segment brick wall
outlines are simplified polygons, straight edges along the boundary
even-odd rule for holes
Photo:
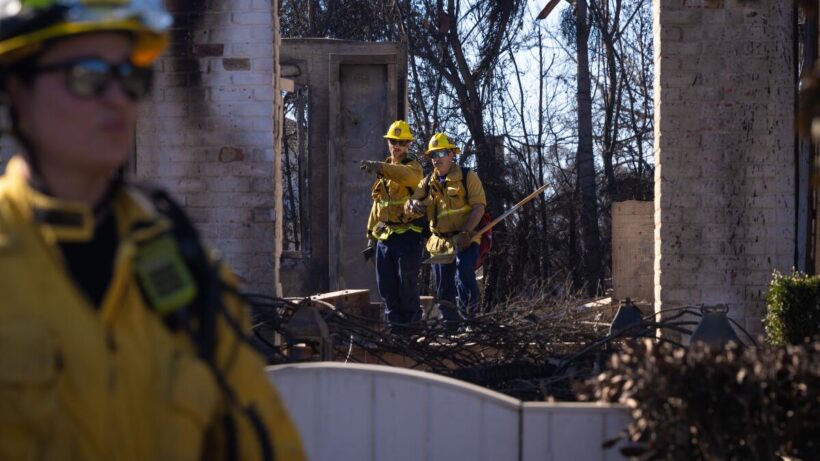
[[[731,315],[747,328],[760,333],[765,304],[763,299],[773,269],[787,270],[793,265],[795,238],[794,132],[794,101],[792,33],[792,2],[713,0],[666,0],[654,2],[655,42],[655,284],[655,310],[687,303],[728,303]]]
[[[274,45],[276,20],[270,0],[174,0],[166,2],[176,18],[170,49],[157,62],[157,82],[152,98],[142,109],[138,124],[136,174],[139,178],[156,182],[166,187],[183,203],[203,235],[246,282],[250,290],[274,294]]]

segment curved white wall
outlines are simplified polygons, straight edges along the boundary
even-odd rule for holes
[[[628,410],[622,407],[591,404],[524,403],[516,399],[467,383],[433,374],[392,367],[325,362],[268,367],[269,376],[276,385],[302,435],[310,459],[314,461],[347,460],[399,460],[493,461],[516,460],[603,460],[624,459],[615,451],[601,449],[601,443],[621,431],[629,421]]]

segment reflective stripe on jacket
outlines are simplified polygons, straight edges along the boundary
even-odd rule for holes
[[[392,157],[388,157],[381,165],[379,176],[373,184],[371,188],[373,203],[369,217],[367,227],[368,237],[380,240],[385,240],[393,233],[400,234],[409,231],[422,232],[423,221],[415,221],[404,214],[404,205],[423,176],[423,171],[421,166],[418,162],[407,157],[399,164],[392,164]]]
[[[454,162],[446,177],[443,185],[434,171],[428,182],[428,177],[420,181],[412,198],[419,201],[427,208],[427,215],[433,235],[427,240],[426,249],[433,255],[453,252],[454,247],[453,234],[461,230],[469,218],[474,205],[480,204],[486,206],[486,197],[480,179],[474,171],[469,170],[466,181],[462,181],[462,169]],[[476,236],[472,241],[480,243],[480,236]]]
[[[0,183],[0,400],[0,459],[109,460],[133,461],[150,460],[198,461],[205,455],[224,460],[229,437],[224,430],[227,414],[233,418],[240,460],[262,460],[260,445],[250,419],[230,407],[209,366],[199,358],[187,333],[171,331],[146,302],[134,274],[134,258],[140,244],[167,230],[171,223],[157,212],[143,194],[124,186],[115,194],[112,205],[119,237],[111,281],[101,304],[94,307],[66,270],[58,244],[62,241],[87,241],[94,229],[90,209],[81,204],[61,202],[32,190],[21,175],[19,159],[13,159]],[[241,404],[253,407],[268,430],[277,460],[303,460],[304,456],[298,434],[278,396],[267,379],[262,358],[238,338],[221,315],[216,326],[215,364]],[[223,294],[227,311],[245,327],[249,326],[249,315],[234,295]],[[49,224],[34,219],[43,208],[57,216],[61,211],[82,219],[56,220]],[[223,266],[222,277],[229,285],[237,282]]]

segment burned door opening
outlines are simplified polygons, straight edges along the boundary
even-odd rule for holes
[[[363,60],[356,56],[332,56],[331,61],[331,72],[338,66],[338,82],[331,82],[331,101],[337,104],[335,127],[331,132],[330,169],[332,173],[329,200],[331,208],[330,222],[329,271],[330,290],[352,288],[369,288],[373,294],[376,289],[375,273],[369,266],[364,264],[360,252],[365,245],[365,229],[371,205],[370,187],[373,177],[363,175],[359,167],[361,160],[382,160],[385,155],[385,142],[382,137],[386,124],[395,119],[395,107],[391,108],[387,102],[390,91],[389,65],[385,64],[356,63]]]
[[[309,216],[306,230],[310,240],[310,252],[283,253],[280,275],[285,296],[305,296],[319,292],[348,289],[370,288],[372,300],[378,299],[374,266],[364,261],[360,253],[367,244],[366,227],[372,202],[370,187],[375,178],[360,171],[360,160],[383,160],[388,154],[383,134],[395,119],[405,118],[406,80],[406,51],[404,45],[388,43],[371,43],[318,39],[285,39],[282,45],[282,68],[298,87],[309,88],[307,111],[310,115],[307,137],[309,141],[307,158],[309,175],[304,216]]]

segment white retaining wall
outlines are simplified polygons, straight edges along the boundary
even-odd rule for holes
[[[623,431],[630,419],[628,409],[620,406],[573,403],[527,403],[471,384],[429,373],[384,366],[326,362],[268,367],[269,376],[276,385],[301,433],[310,461],[335,460],[435,460],[538,461],[557,460],[589,461],[625,459],[615,450],[604,450],[601,443]]]

